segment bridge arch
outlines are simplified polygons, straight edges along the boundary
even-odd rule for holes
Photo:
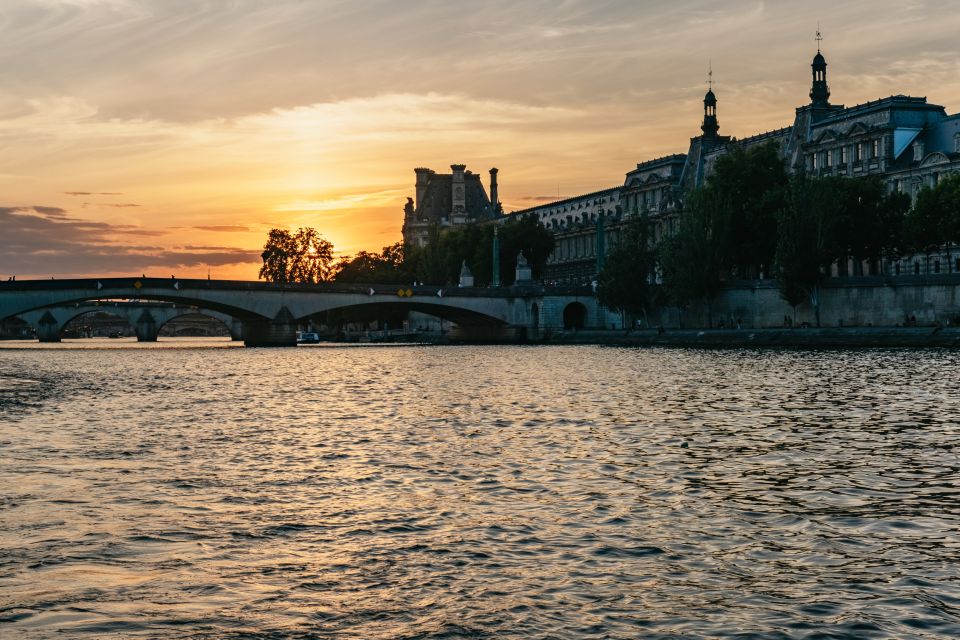
[[[587,316],[587,308],[583,303],[575,301],[567,304],[563,310],[563,325],[565,330],[575,330],[582,329],[586,326]]]
[[[240,324],[238,320],[230,315],[216,311],[199,308],[184,308],[180,309],[183,313],[173,314],[157,323],[157,330],[158,336],[167,324],[176,320],[182,320],[191,316],[200,316],[212,319],[222,325],[234,340],[238,340],[242,339],[242,331],[238,325]]]
[[[358,311],[366,313],[388,312],[418,312],[437,317],[463,326],[500,326],[508,324],[503,319],[474,310],[420,300],[402,301],[380,301],[366,302],[352,302],[344,304],[327,306],[314,312],[301,317],[301,321],[330,312],[345,312]]]
[[[231,316],[214,310],[175,304],[165,305],[154,302],[140,302],[98,301],[89,304],[77,303],[70,305],[53,305],[20,313],[16,316],[33,327],[39,339],[43,342],[59,342],[67,325],[86,315],[101,313],[113,316],[121,320],[130,327],[137,336],[139,341],[155,341],[162,327],[172,320],[189,315],[201,315],[215,319],[225,325],[234,339],[241,339],[242,334],[240,323]]]

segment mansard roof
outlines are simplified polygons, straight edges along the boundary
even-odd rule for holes
[[[893,109],[903,109],[945,112],[944,106],[928,103],[926,97],[916,97],[904,95],[896,95],[840,109],[827,115],[815,124],[816,127],[821,127],[833,122],[851,117],[864,115],[875,112]]]
[[[594,200],[615,195],[619,195],[622,186],[617,186],[562,199],[511,212],[507,215],[519,215],[548,208],[552,208],[579,204],[586,200]]]
[[[683,163],[686,158],[686,154],[672,154],[645,161],[637,164],[635,170],[632,170],[628,173],[634,173],[638,170],[644,170],[667,165],[674,163]]]
[[[793,131],[791,126],[785,127],[765,132],[742,138],[737,139],[738,144],[743,145],[751,145],[787,136]]]
[[[415,211],[417,220],[437,221],[449,216],[452,211],[452,196],[453,178],[452,174],[442,174],[432,173],[428,178],[425,192]],[[478,174],[468,173],[464,174],[464,186],[465,206],[467,217],[477,219],[491,219],[497,217]]]

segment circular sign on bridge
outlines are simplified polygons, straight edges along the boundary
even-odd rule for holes
[[[141,281],[140,280],[136,280],[138,281],[135,281],[134,286],[138,290],[142,288],[143,285]]]

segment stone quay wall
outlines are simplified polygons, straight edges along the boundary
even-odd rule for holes
[[[934,275],[885,277],[828,278],[820,288],[820,324],[824,327],[954,326],[960,324],[960,273]],[[705,303],[682,311],[675,308],[656,309],[649,316],[650,325],[671,328],[736,327],[738,320],[742,328],[770,328],[803,325],[816,326],[816,317],[813,305],[807,301],[795,310],[781,299],[775,280],[761,280],[748,282],[728,282],[712,302],[709,315]]]

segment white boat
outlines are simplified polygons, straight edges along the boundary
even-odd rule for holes
[[[316,344],[320,342],[320,338],[318,334],[314,332],[297,332],[297,344]]]

